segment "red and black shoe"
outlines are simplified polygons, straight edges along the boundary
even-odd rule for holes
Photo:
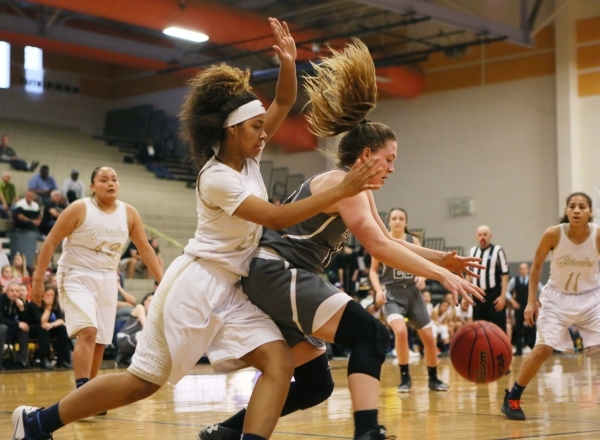
[[[505,414],[507,419],[516,420],[525,420],[526,416],[525,415],[521,408],[521,400],[513,399],[509,399],[509,391],[505,389],[505,395],[501,411]]]

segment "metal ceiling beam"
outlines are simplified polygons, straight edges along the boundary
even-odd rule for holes
[[[433,4],[432,2],[420,0],[354,0],[360,3],[381,8],[400,13],[412,12],[421,15],[426,15],[439,22],[459,27],[470,31],[478,35],[484,35],[491,38],[504,37],[511,42],[523,46],[532,47],[534,42],[527,24],[528,20],[527,16],[521,18],[522,28],[517,28],[458,11]],[[521,5],[520,10],[521,15],[527,14],[526,0],[520,0]]]
[[[63,42],[139,57],[167,62],[177,61],[183,59],[183,50],[172,49],[111,36],[103,35],[57,25],[47,28],[42,15],[36,21],[0,13],[0,29],[17,33],[37,36],[41,36]],[[43,31],[39,28],[43,23]]]

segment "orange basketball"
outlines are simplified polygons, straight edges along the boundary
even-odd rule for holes
[[[504,375],[509,370],[512,359],[512,346],[506,334],[495,324],[485,321],[475,321],[464,326],[455,334],[450,346],[450,356],[452,364],[457,372],[464,378],[470,381],[478,383],[486,383],[495,381]]]

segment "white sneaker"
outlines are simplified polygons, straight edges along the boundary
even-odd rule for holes
[[[524,355],[529,353],[531,352],[531,348],[529,346],[525,346],[522,350],[522,354]]]
[[[409,358],[420,358],[420,354],[411,350],[409,350]]]
[[[25,440],[25,428],[23,418],[23,416],[35,411],[39,408],[30,406],[18,406],[14,411],[12,415],[12,421],[13,431],[12,440]]]

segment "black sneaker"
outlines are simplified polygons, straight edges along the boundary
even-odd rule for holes
[[[508,399],[509,391],[505,389],[505,395],[502,407],[501,406],[501,411],[505,414],[507,419],[516,420],[524,420],[527,418],[521,408],[521,400],[512,399]]]
[[[429,381],[428,385],[430,390],[437,391],[448,391],[450,386],[446,384],[440,380],[438,379],[440,378],[434,377],[436,378],[429,379]]]
[[[400,384],[397,389],[398,393],[407,393],[409,392],[412,385],[412,383],[410,377],[403,377]]]
[[[385,439],[393,440],[397,438],[393,436],[386,436],[386,427],[380,425],[375,428],[363,434],[354,440],[387,440]]]
[[[40,409],[36,407],[26,406],[20,406],[14,410],[12,417],[12,423],[13,429],[12,440],[52,440],[52,434],[50,433],[43,432],[39,423],[39,413]]]
[[[199,432],[198,431],[197,438],[200,440],[240,440],[242,433],[236,430],[231,428],[226,428],[218,423],[205,428]]]

